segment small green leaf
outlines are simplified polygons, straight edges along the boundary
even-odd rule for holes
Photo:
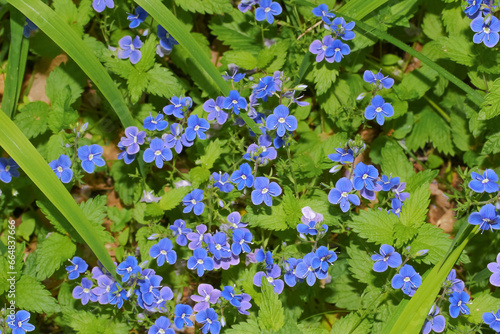
[[[283,306],[279,298],[279,294],[275,293],[273,287],[269,283],[266,277],[262,277],[261,285],[262,291],[262,298],[260,306],[259,315],[259,321],[260,327],[270,330],[277,331],[283,327],[285,319]]]
[[[37,136],[46,132],[48,128],[48,120],[50,112],[50,107],[44,102],[40,101],[36,101],[28,104],[20,110],[20,111],[15,117],[15,123],[24,134],[28,138],[33,138]]]
[[[160,206],[162,210],[167,211],[171,210],[178,206],[181,202],[184,197],[190,192],[190,187],[178,187],[180,188],[175,188],[170,190],[163,195],[159,203]]]
[[[51,314],[55,312],[59,312],[60,308],[56,300],[52,297],[50,292],[38,281],[33,276],[22,276],[16,283],[16,295],[15,297],[16,307],[30,312]]]
[[[40,243],[37,249],[36,265],[37,279],[41,281],[49,277],[65,262],[72,258],[76,251],[76,246],[69,238],[58,233],[51,233],[47,238]]]
[[[348,223],[351,228],[363,238],[367,239],[368,241],[377,243],[378,244],[392,244],[394,240],[393,234],[395,224],[399,222],[399,218],[396,216],[383,211],[375,210],[370,210],[368,211],[362,210],[358,216],[354,216],[352,222]]]
[[[427,215],[428,207],[430,203],[430,195],[429,184],[424,183],[416,190],[411,193],[409,198],[405,200],[402,209],[400,217],[402,224],[408,227],[419,228],[423,223],[424,225]]]

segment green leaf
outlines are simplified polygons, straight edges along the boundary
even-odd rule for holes
[[[51,233],[37,248],[36,266],[37,276],[36,278],[41,281],[49,277],[65,262],[72,258],[76,251],[76,246],[69,238],[58,233]]]
[[[71,91],[69,87],[65,87],[55,93],[54,98],[52,105],[52,110],[50,113],[48,121],[48,125],[52,132],[57,133],[62,130],[70,128],[70,125],[76,123],[78,119],[78,112],[71,107]]]
[[[186,11],[195,12],[205,14],[205,13],[210,14],[218,14],[229,13],[233,11],[233,8],[230,0],[192,0],[188,1],[182,0],[175,0],[176,4]]]
[[[288,41],[281,41],[269,47],[262,49],[259,53],[257,59],[257,66],[259,69],[264,70],[269,73],[281,70],[287,58],[287,56],[289,45]]]
[[[278,205],[274,204],[272,207],[268,207],[254,206],[247,207],[247,212],[241,220],[247,222],[252,226],[260,227],[265,229],[278,231],[288,229],[289,225],[287,223],[287,215],[284,210],[283,205]]]
[[[226,329],[225,332],[227,334],[254,334],[261,333],[261,332],[258,321],[254,319],[250,319],[245,322],[240,321],[240,322],[233,325],[230,329]]]
[[[244,69],[249,69],[247,70],[254,69],[257,65],[257,59],[249,52],[245,51],[241,51],[228,51],[224,52],[224,56],[220,61],[227,64],[234,64]]]
[[[38,281],[33,276],[22,276],[16,283],[16,294],[15,299],[17,308],[25,310],[29,312],[41,313],[45,313],[49,314],[60,311],[60,308],[56,300],[52,297],[50,292]]]
[[[285,322],[284,310],[278,294],[274,292],[274,288],[269,284],[266,277],[262,277],[261,285],[262,293],[262,298],[260,306],[259,315],[259,321],[260,327],[270,330],[277,331],[283,327]]]
[[[109,314],[102,314],[84,311],[71,311],[69,312],[64,312],[63,319],[64,323],[80,334],[116,334],[129,333],[131,329],[124,321],[122,321],[117,317],[111,320]]]
[[[28,138],[33,138],[37,136],[46,132],[48,128],[48,120],[50,111],[50,107],[44,102],[40,101],[36,101],[28,104],[23,108],[20,111],[15,117],[15,123],[24,134]]]
[[[348,248],[346,249],[349,256],[348,262],[349,264],[349,269],[357,280],[368,285],[373,286],[376,284],[375,282],[377,279],[376,273],[372,269],[374,262],[366,251],[362,250],[360,246],[352,242]]]
[[[382,158],[381,165],[383,173],[388,176],[392,173],[393,177],[399,177],[404,182],[408,180],[412,175],[414,175],[412,163],[409,161],[402,148],[396,143],[392,142],[388,142],[381,150]]]
[[[170,98],[173,96],[178,96],[184,93],[184,92],[178,80],[174,75],[172,71],[156,63],[153,68],[147,72],[148,78],[148,83],[146,89],[147,93],[166,98]]]
[[[481,105],[481,109],[479,115],[479,120],[487,120],[499,115],[500,115],[500,105],[498,102],[500,99],[500,78],[497,78],[493,83],[492,87],[489,87],[489,91],[486,95],[484,99],[484,103]]]
[[[422,25],[422,29],[424,33],[425,34],[431,39],[435,40],[439,38],[444,36],[444,29],[441,18],[440,16],[436,14],[431,12],[427,12],[424,17]]]
[[[408,227],[419,228],[423,223],[424,225],[427,215],[427,213],[430,202],[430,192],[428,183],[424,183],[415,191],[411,192],[410,197],[404,201],[400,217],[402,224]]]
[[[115,241],[111,235],[105,228],[103,225],[104,219],[106,218],[107,200],[107,196],[97,195],[96,197],[88,199],[88,200],[80,204],[80,208],[87,218],[92,225],[92,228],[98,241],[104,244]]]
[[[191,169],[188,176],[190,181],[191,181],[193,187],[196,188],[200,186],[203,183],[209,180],[210,176],[210,171],[205,167],[199,166]]]
[[[485,142],[481,153],[484,155],[500,153],[500,133],[497,132],[487,137],[486,142]]]
[[[393,236],[395,224],[399,222],[399,218],[392,214],[383,211],[373,210],[361,211],[359,215],[353,217],[353,221],[347,224],[361,237],[378,244],[392,244],[394,240]]]
[[[216,160],[224,153],[230,152],[228,146],[226,145],[227,141],[225,140],[221,140],[217,139],[213,140],[206,146],[204,155],[200,157],[199,161],[196,162],[204,168],[210,170],[213,166]]]
[[[84,87],[87,83],[87,79],[76,63],[70,60],[66,64],[62,64],[51,71],[47,79],[45,89],[45,93],[52,103],[61,98],[61,91],[64,89],[68,89],[70,93],[66,93],[62,96],[63,100],[69,99],[68,105],[72,104],[79,98],[80,98],[84,90]],[[69,98],[65,96],[69,94]]]
[[[339,73],[339,66],[334,63],[329,63],[321,62],[316,64],[313,69],[313,75],[315,84],[316,94],[319,95],[326,93],[335,82],[337,77]]]
[[[479,325],[484,323],[482,317],[484,313],[488,312],[492,312],[496,313],[500,304],[500,298],[493,297],[488,291],[478,296],[474,296],[472,304],[470,307],[470,316],[467,317],[467,320],[471,322]]]
[[[343,334],[347,333],[352,334],[362,334],[369,333],[372,325],[368,318],[361,319],[357,313],[350,313],[339,321],[336,321],[333,325],[330,334]]]
[[[125,164],[122,159],[118,161],[114,162],[110,170],[110,173],[115,183],[114,184],[115,189],[118,193],[120,198],[125,205],[130,205],[139,200],[141,195],[141,191],[139,187],[137,187],[137,180],[129,176],[129,174],[134,174],[135,170],[133,166]]]
[[[414,253],[421,250],[428,249],[429,251],[426,256],[422,257],[421,259],[424,263],[431,264],[435,264],[443,259],[451,245],[452,241],[449,235],[443,232],[443,230],[431,224],[425,224],[418,229],[418,234],[414,240],[410,244],[412,252]]]
[[[159,203],[160,207],[165,211],[171,210],[178,206],[182,201],[182,200],[190,191],[190,187],[178,187],[180,188],[175,188],[170,190],[163,195]]]

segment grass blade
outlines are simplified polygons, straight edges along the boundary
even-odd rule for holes
[[[191,34],[183,28],[183,26],[168,8],[165,7],[160,0],[133,0],[144,9],[182,45],[190,55],[193,62],[201,71],[205,71],[212,79],[217,86],[218,90],[225,96],[229,95],[230,88],[209,58],[204,56],[204,53]],[[256,123],[244,113],[240,113],[240,116],[256,135],[262,133]]]
[[[101,262],[111,273],[115,274],[115,267],[111,258],[104,245],[99,242],[92,229],[92,225],[88,221],[85,215],[72,197],[40,154],[19,129],[5,113],[0,112],[0,146],[18,163],[21,168],[34,183],[45,195],[51,202],[65,217],[79,234]]]

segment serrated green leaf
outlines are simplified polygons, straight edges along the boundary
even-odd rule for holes
[[[36,278],[41,281],[51,276],[63,263],[72,258],[76,251],[76,246],[69,238],[58,233],[52,233],[44,240],[39,245],[37,249],[36,268],[37,273]]]
[[[16,114],[14,122],[24,134],[28,138],[33,138],[37,136],[46,132],[48,128],[48,119],[50,111],[50,107],[44,102],[40,101],[36,101],[28,104],[23,108],[22,108],[18,114]]]
[[[484,324],[482,317],[484,313],[491,312],[496,313],[500,304],[500,298],[493,297],[490,293],[486,292],[478,296],[475,296],[470,307],[470,316],[467,317],[467,320],[473,323],[478,324]]]
[[[330,334],[343,334],[347,333],[352,334],[362,334],[369,333],[372,325],[368,318],[360,319],[359,315],[355,313],[350,313],[339,321],[335,322],[332,327]]]
[[[178,80],[174,75],[171,70],[161,66],[160,64],[155,64],[153,68],[147,72],[148,78],[148,83],[146,89],[147,93],[166,98],[170,98],[173,96],[178,96],[184,93],[184,91]]]
[[[272,207],[254,206],[247,207],[247,213],[242,217],[242,221],[248,222],[251,226],[255,226],[270,230],[276,230],[278,231],[288,229],[289,225],[287,223],[287,216],[282,205],[278,205],[274,204]]]
[[[192,168],[189,172],[188,177],[191,182],[193,187],[196,188],[200,186],[203,183],[209,180],[210,176],[210,172],[206,167],[199,166]]]
[[[496,79],[486,95],[479,114],[479,120],[487,120],[500,115],[500,103],[497,102],[500,100],[500,78]]]
[[[356,279],[361,282],[367,284],[371,286],[375,286],[378,278],[375,273],[372,269],[374,262],[370,257],[370,255],[358,245],[352,242],[348,248],[346,249],[349,256],[348,262],[349,264],[349,269],[353,274]]]
[[[436,14],[431,12],[427,12],[423,20],[422,27],[423,32],[431,39],[435,40],[439,38],[444,36],[444,29],[441,18],[440,16]]]
[[[159,203],[160,207],[165,211],[171,210],[178,206],[181,202],[184,197],[190,192],[190,187],[178,187],[180,188],[175,188],[170,190],[163,195],[162,198]]]
[[[115,189],[118,193],[120,198],[125,205],[130,205],[139,199],[141,195],[140,188],[136,186],[136,180],[129,176],[129,174],[134,174],[135,170],[133,166],[127,165],[121,160],[114,162],[111,168],[110,173],[115,182],[114,185]]]
[[[229,13],[233,11],[233,8],[230,0],[192,0],[188,1],[182,0],[175,0],[176,4],[182,8],[187,11],[200,13],[205,14],[205,13],[210,14],[218,14]]]
[[[495,154],[500,152],[500,133],[496,133],[487,137],[487,139],[482,149],[482,154],[485,155],[491,154]]]
[[[66,88],[69,90],[68,104],[70,105],[80,98],[84,90],[83,87],[87,84],[87,80],[84,74],[74,61],[69,61],[65,64],[62,64],[54,69],[49,75],[45,88],[45,93],[52,103],[53,103],[60,98],[61,91]],[[66,99],[66,95],[62,98]]]
[[[65,311],[63,318],[64,323],[75,331],[80,334],[121,334],[130,332],[130,327],[124,322],[115,317],[115,319],[110,319],[109,315],[105,314],[95,314],[91,312],[83,311]]]
[[[69,129],[71,125],[76,123],[78,119],[78,112],[71,107],[71,91],[69,87],[65,87],[54,93],[52,104],[52,110],[50,113],[48,120],[48,125],[52,132],[57,133],[62,130]]]
[[[396,216],[383,211],[375,210],[367,210],[369,211],[362,210],[359,215],[353,217],[352,221],[347,224],[363,238],[367,239],[368,241],[380,244],[392,244],[394,240],[393,236],[395,224],[399,222],[399,218]]]
[[[226,145],[227,141],[225,140],[221,140],[217,139],[213,140],[205,147],[205,151],[204,155],[200,157],[198,164],[202,167],[210,170],[213,166],[216,160],[224,153],[229,151]]]
[[[383,173],[388,176],[392,174],[393,177],[400,177],[403,183],[408,180],[413,174],[414,176],[413,166],[406,155],[401,147],[397,144],[393,142],[388,142],[388,144],[383,147],[381,151],[382,157],[381,165]]]
[[[60,308],[56,301],[51,295],[51,294],[41,283],[31,276],[22,276],[16,283],[16,295],[15,297],[16,307],[30,312],[51,314],[60,310]]]
[[[316,90],[316,94],[320,95],[326,93],[335,82],[337,77],[339,73],[339,67],[338,63],[321,62],[316,64],[313,68],[313,74],[315,85]]]
[[[257,65],[257,59],[250,52],[244,51],[226,51],[221,61],[222,62],[228,64],[234,64],[241,68],[249,70],[254,69]]]
[[[157,41],[156,36],[150,35],[148,39],[144,43],[140,50],[142,55],[140,61],[135,65],[137,70],[142,73],[152,69],[155,63],[156,49]]]
[[[427,216],[428,207],[430,203],[430,195],[429,184],[424,183],[416,190],[411,193],[409,198],[406,200],[404,202],[400,216],[401,223],[408,227],[418,228],[424,223]]]
[[[262,298],[260,306],[259,315],[259,323],[261,328],[264,328],[269,330],[276,331],[280,330],[283,326],[285,321],[284,310],[278,294],[274,292],[274,288],[269,284],[266,277],[262,277],[261,285],[262,293]]]
[[[103,222],[106,216],[106,208],[107,196],[97,195],[97,196],[86,201],[80,204],[80,208],[87,218],[92,225],[95,233],[95,237],[103,244],[114,241],[114,239],[111,235],[105,228],[103,225]]]
[[[230,334],[256,334],[261,333],[261,331],[258,322],[254,319],[250,319],[245,322],[240,322],[235,324],[230,328],[225,330],[225,333]]]

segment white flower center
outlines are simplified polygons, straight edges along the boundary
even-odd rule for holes
[[[281,117],[278,119],[279,124],[280,123],[285,123],[285,118]]]
[[[459,300],[457,306],[461,306],[462,302],[463,301]]]
[[[335,48],[335,52],[340,52],[341,51],[340,48]]]
[[[262,195],[263,194],[267,193],[269,191],[268,188],[263,188],[265,189],[262,189],[261,193],[262,191]]]
[[[208,318],[205,320],[210,324],[212,324],[212,321]]]
[[[382,112],[383,109],[380,107],[378,107],[374,110],[377,112]]]
[[[83,292],[87,294],[87,292],[88,294],[90,290],[88,288],[84,288],[83,291]]]
[[[128,267],[126,268],[127,272],[131,273],[130,272],[132,271],[132,267]]]
[[[222,109],[217,106],[215,106],[215,109],[217,112],[222,111],[220,110]]]
[[[94,156],[93,154],[89,154],[88,159],[90,161],[92,161]]]
[[[155,120],[152,120],[151,123],[155,124],[159,123]]]
[[[183,106],[181,104],[177,104],[173,106],[176,108],[179,108]]]
[[[205,262],[201,259],[198,259],[197,262],[198,264],[202,264]]]
[[[77,271],[78,267],[78,265],[75,265],[74,271]]]
[[[198,131],[200,128],[199,124],[198,126],[197,124],[194,128],[194,131]]]
[[[365,174],[361,177],[365,180],[368,176],[368,174]]]
[[[236,104],[239,102],[236,100],[232,100],[232,104]]]
[[[328,46],[324,45],[320,48],[324,51],[326,51],[327,47]]]
[[[166,333],[165,330],[160,328],[158,332],[160,334],[165,334]]]
[[[197,203],[195,199],[192,199],[191,202],[194,206],[196,203]]]
[[[10,170],[11,166],[9,165],[8,164],[5,168],[5,171],[8,172]]]
[[[247,179],[246,175],[242,175],[241,177],[244,181],[245,180]]]
[[[208,302],[210,300],[210,296],[208,293],[205,297],[205,302]]]
[[[405,277],[404,280],[404,282],[410,282],[410,277]]]
[[[215,248],[218,250],[219,250],[223,247],[219,244],[216,244]]]
[[[63,168],[60,166],[59,165],[56,169],[59,173],[63,172]]]
[[[158,150],[154,152],[155,156],[157,156],[161,155],[161,151],[159,150]]]
[[[271,283],[275,280],[271,277],[268,277],[267,279],[269,283]]]
[[[272,8],[268,7],[266,8],[265,9],[266,14],[267,13],[271,11],[271,9]]]
[[[348,194],[347,192],[343,192],[342,191],[341,196],[345,198],[346,196],[347,198]]]
[[[489,179],[486,178],[482,180],[483,185],[484,184],[489,182]]]
[[[168,253],[164,250],[161,250],[160,253],[161,255],[165,255]]]

